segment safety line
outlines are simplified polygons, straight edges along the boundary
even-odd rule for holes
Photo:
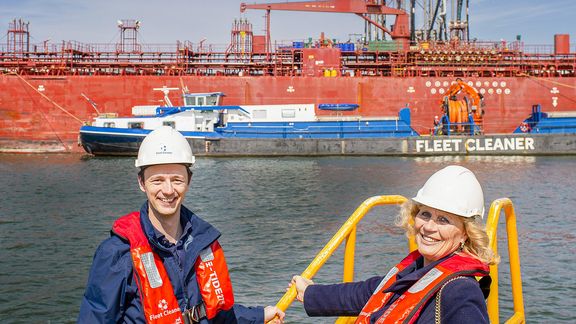
[[[46,116],[45,113],[40,110],[39,111],[42,116],[46,121],[48,125],[52,131],[53,134],[63,146],[65,151],[68,152],[70,151],[69,147],[67,146],[61,138],[58,133],[53,127]]]
[[[84,124],[84,121],[83,121],[74,115],[58,104],[52,100],[47,96],[41,92],[26,80],[20,75],[16,73],[7,73],[10,75],[15,75],[19,78],[31,88],[39,94],[45,99],[61,110],[68,115],[82,124]]]

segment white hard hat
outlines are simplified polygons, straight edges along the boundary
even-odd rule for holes
[[[154,130],[147,135],[140,146],[137,159],[135,161],[135,167],[141,167],[162,164],[180,164],[193,165],[195,161],[190,145],[186,139],[181,133],[169,126],[163,126]]]
[[[478,216],[483,217],[484,213],[484,195],[480,184],[473,173],[465,167],[452,165],[444,168],[438,171],[431,176],[413,199],[418,203],[437,209],[464,217],[471,217]]]

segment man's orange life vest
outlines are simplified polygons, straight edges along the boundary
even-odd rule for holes
[[[167,272],[160,257],[153,251],[141,225],[139,212],[134,212],[117,219],[113,226],[113,232],[129,241],[131,253],[135,271],[134,272],[144,310],[145,316],[148,323],[184,323],[181,311]],[[228,310],[233,306],[234,302],[232,287],[223,251],[218,242],[214,241],[208,248],[204,249],[195,264],[197,278],[206,312],[206,317],[211,319],[221,310]]]
[[[214,317],[221,310],[229,310],[234,304],[234,299],[231,280],[230,279],[223,251],[219,243],[216,240],[210,247],[203,250],[200,255],[195,264],[197,280],[205,306],[206,313],[206,317],[210,319]]]
[[[489,267],[477,259],[467,254],[460,252],[446,259],[430,270],[389,306],[387,310],[378,319],[375,323],[411,323],[415,322],[427,301],[434,297],[437,292],[445,283],[454,278],[461,276],[487,276],[489,273]],[[371,315],[384,307],[394,294],[393,292],[384,292],[397,281],[397,274],[414,262],[422,255],[416,250],[410,254],[397,265],[389,271],[366,304],[359,315],[355,323],[369,324]]]

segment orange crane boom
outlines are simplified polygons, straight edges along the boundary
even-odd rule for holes
[[[268,14],[271,10],[294,11],[319,12],[346,13],[354,13],[388,34],[394,39],[407,43],[410,37],[408,15],[406,11],[385,6],[374,0],[328,0],[324,1],[309,1],[293,2],[273,3],[251,4],[241,3],[239,11],[244,12],[249,9],[267,10]],[[391,15],[396,15],[396,20],[394,26],[391,31],[374,21],[367,16],[372,14]]]

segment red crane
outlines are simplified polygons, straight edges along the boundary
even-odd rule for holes
[[[410,37],[409,22],[408,15],[406,11],[385,6],[377,0],[327,0],[323,1],[311,1],[272,3],[251,4],[241,3],[240,10],[242,13],[248,9],[255,9],[266,10],[266,45],[270,50],[270,10],[296,11],[317,12],[348,13],[354,13],[391,36],[392,39],[400,41],[403,48],[409,44]],[[396,19],[392,29],[390,30],[370,18],[369,15],[395,15]]]

